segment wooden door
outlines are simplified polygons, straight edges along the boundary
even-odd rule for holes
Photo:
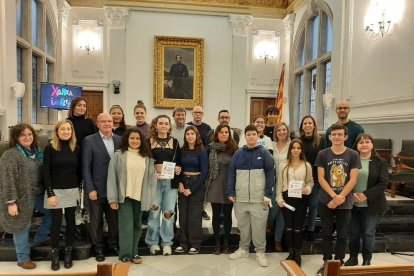
[[[103,112],[103,92],[101,91],[83,91],[83,96],[87,102],[87,110],[88,118],[90,118],[95,122],[96,122],[97,116],[101,113]]]
[[[276,98],[251,98],[250,113],[250,123],[252,122],[254,117],[257,115],[264,115],[264,112],[267,106],[270,105],[275,105]]]

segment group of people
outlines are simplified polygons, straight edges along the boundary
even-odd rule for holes
[[[204,114],[201,106],[195,106],[192,111],[193,120],[186,123],[186,109],[177,106],[173,111],[173,123],[168,115],[158,115],[150,123],[146,122],[147,111],[142,101],[138,101],[134,109],[136,126],[126,126],[123,109],[118,105],[111,106],[109,113],[101,113],[95,122],[87,118],[87,106],[84,98],[76,98],[72,101],[67,119],[58,122],[54,128],[51,141],[43,151],[38,145],[36,133],[31,125],[21,123],[10,130],[9,148],[0,159],[0,198],[4,205],[0,210],[0,226],[7,232],[12,233],[17,255],[18,266],[31,270],[37,266],[30,258],[29,232],[33,208],[44,213],[43,222],[35,237],[35,244],[51,244],[51,270],[59,270],[59,238],[63,213],[66,221],[64,256],[64,268],[72,267],[72,251],[75,229],[75,212],[82,199],[89,211],[90,221],[89,231],[97,262],[103,262],[107,253],[117,253],[121,262],[142,263],[137,247],[142,233],[142,220],[147,220],[148,226],[145,239],[151,254],[171,255],[177,215],[179,223],[179,245],[174,249],[175,253],[198,254],[203,240],[202,219],[206,202],[211,203],[213,232],[215,241],[214,254],[227,254],[231,260],[248,257],[252,240],[259,266],[268,266],[266,255],[266,226],[275,230],[275,251],[282,251],[282,239],[284,235],[288,251],[288,259],[295,260],[300,266],[304,234],[310,242],[314,240],[315,219],[318,213],[322,221],[323,261],[332,259],[332,232],[337,231],[335,258],[347,265],[357,265],[361,236],[363,240],[363,265],[369,265],[374,247],[376,218],[384,209],[386,203],[384,193],[387,183],[387,165],[376,153],[372,137],[364,132],[361,126],[347,118],[351,107],[344,100],[335,105],[339,120],[326,131],[326,138],[318,133],[315,119],[308,115],[302,118],[298,137],[293,140],[288,126],[285,122],[274,123],[279,111],[273,106],[266,107],[265,114],[256,116],[251,125],[246,126],[243,133],[230,127],[230,114],[228,110],[219,110],[217,127],[213,129],[202,120]],[[232,253],[229,249],[233,207],[240,233],[239,249]],[[346,241],[350,238],[350,259],[344,262]],[[104,216],[108,225],[108,237],[104,239],[103,226]],[[222,220],[224,225],[224,236],[219,235]]]

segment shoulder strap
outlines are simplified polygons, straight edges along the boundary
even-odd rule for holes
[[[173,139],[172,137],[173,141],[174,154],[172,158],[172,162],[176,161],[175,160],[178,146],[178,139],[177,141],[174,137]]]

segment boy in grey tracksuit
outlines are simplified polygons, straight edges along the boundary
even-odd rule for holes
[[[234,204],[235,215],[237,219],[240,232],[240,238],[239,249],[228,256],[231,260],[249,256],[249,246],[252,239],[255,247],[256,255],[256,259],[261,266],[268,266],[267,258],[265,254],[266,240],[266,225],[269,208],[268,207],[275,183],[275,171],[274,160],[268,150],[257,144],[258,139],[258,135],[256,127],[252,125],[248,125],[245,129],[245,135],[247,144],[237,151],[234,155],[230,164],[228,174],[228,183],[227,196]]]

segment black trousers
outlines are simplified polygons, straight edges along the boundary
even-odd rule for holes
[[[224,239],[228,241],[229,238],[232,225],[232,214],[233,204],[232,204],[211,203],[212,209],[212,224],[214,235],[216,239],[219,238],[220,231],[221,217],[221,211],[223,211],[224,219]]]
[[[303,243],[303,230],[305,217],[308,204],[308,198],[296,198],[288,197],[288,192],[283,192],[282,195],[285,202],[291,206],[295,207],[295,211],[292,211],[287,208],[282,208],[281,207],[285,223],[285,229],[286,233],[285,237],[286,241],[288,247],[298,249],[302,249]]]
[[[179,220],[180,230],[179,228],[180,236],[180,246],[187,248],[193,247],[195,248],[199,248],[201,244],[203,239],[202,230],[202,216],[204,196],[204,187],[198,188],[198,190],[187,197],[180,193],[178,197]]]
[[[51,248],[59,248],[59,238],[60,230],[62,223],[62,209],[51,209],[51,214],[52,222],[50,231],[51,239]],[[70,207],[63,209],[65,210],[66,232],[65,231],[66,246],[73,246],[73,242],[74,238],[76,225],[75,220],[75,215],[76,207]]]
[[[335,260],[343,260],[345,256],[346,243],[349,235],[349,230],[351,217],[351,213],[352,209],[332,209],[328,208],[325,204],[319,203],[319,215],[321,219],[322,228],[323,246],[323,260],[331,260],[333,251],[332,244],[332,234],[334,230],[334,224],[336,224],[337,237],[336,241],[335,254]]]
[[[104,233],[103,228],[103,215],[104,213],[108,226],[108,232],[107,247],[112,247],[110,248],[118,247],[118,215],[116,210],[111,209],[109,204],[107,198],[98,198],[96,201],[89,200],[90,228],[90,233],[93,245],[95,246],[95,250],[102,250],[104,247],[104,242],[103,237]]]

